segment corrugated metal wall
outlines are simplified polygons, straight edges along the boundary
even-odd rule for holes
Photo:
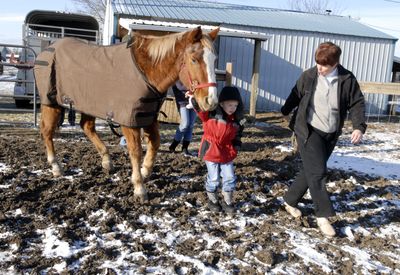
[[[318,45],[325,41],[331,41],[342,48],[341,65],[353,72],[359,81],[390,82],[394,45],[392,41],[383,39],[367,38],[308,32],[258,28],[244,28],[240,26],[229,26],[238,29],[244,29],[266,33],[272,36],[270,40],[262,43],[261,63],[257,104],[257,111],[278,111],[290,92],[300,74],[305,70],[315,65],[314,60],[314,52]],[[242,94],[247,110],[249,106],[251,77],[254,49],[254,41],[238,38],[220,37],[219,44],[219,68],[224,68],[226,62],[233,62],[233,84],[242,88]],[[367,113],[380,113],[385,111],[387,107],[387,95],[367,95]]]

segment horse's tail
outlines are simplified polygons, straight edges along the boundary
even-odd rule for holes
[[[52,44],[43,51],[39,54],[35,62],[34,70],[34,74],[37,88],[40,96],[41,104],[48,105],[56,105],[57,103],[56,97],[57,93],[56,86],[55,57],[56,53],[56,49]]]

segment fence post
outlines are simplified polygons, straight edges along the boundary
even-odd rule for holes
[[[232,84],[232,64],[231,62],[227,62],[226,65],[226,69],[225,82],[226,86],[231,86]]]
[[[261,40],[256,39],[255,42],[255,47],[253,61],[253,70],[251,84],[250,108],[249,112],[251,116],[255,117],[256,113],[257,94],[259,78],[259,71],[261,56]]]

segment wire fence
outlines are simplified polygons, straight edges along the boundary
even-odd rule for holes
[[[0,107],[0,113],[18,113],[16,114],[25,113],[29,113],[31,119],[20,121],[14,121],[14,124],[33,124],[34,127],[37,127],[37,113],[38,115],[37,103],[38,97],[36,91],[35,81],[33,79],[28,79],[20,77],[19,74],[25,74],[33,70],[34,61],[36,60],[36,52],[30,47],[22,45],[8,44],[0,43],[0,47],[11,48],[18,48],[22,49],[25,55],[29,55],[33,58],[28,62],[28,58],[18,59],[8,58],[4,57],[6,62],[1,61],[2,70],[1,71],[0,84],[3,84],[0,90],[0,96],[1,100]],[[27,102],[32,102],[32,108],[18,108],[18,104],[20,101]],[[32,94],[25,93],[25,90],[29,84],[32,88]],[[0,115],[0,123],[9,123],[7,119],[3,121]],[[14,71],[15,75],[8,73]],[[12,102],[14,104],[6,104]]]
[[[389,122],[398,123],[400,120],[400,83],[389,83],[367,82],[360,82],[360,87],[363,92],[365,96],[366,102],[366,110],[367,122]]]

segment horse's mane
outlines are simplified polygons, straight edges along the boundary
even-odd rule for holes
[[[171,52],[173,53],[175,50],[175,46],[177,41],[181,40],[185,33],[186,32],[180,32],[182,33],[177,33],[164,36],[142,35],[141,34],[137,35],[137,39],[135,39],[135,43],[140,43],[136,46],[139,48],[143,46],[146,40],[149,40],[149,43],[147,45],[147,51],[150,58],[151,58],[152,64],[155,64],[162,60]],[[203,35],[200,41],[203,47],[206,47],[210,49],[215,52],[214,45],[213,47],[213,42],[208,35]]]
[[[215,53],[215,49],[214,47],[213,40],[207,35],[203,35],[201,41],[201,43],[204,48],[208,48],[214,53]]]

